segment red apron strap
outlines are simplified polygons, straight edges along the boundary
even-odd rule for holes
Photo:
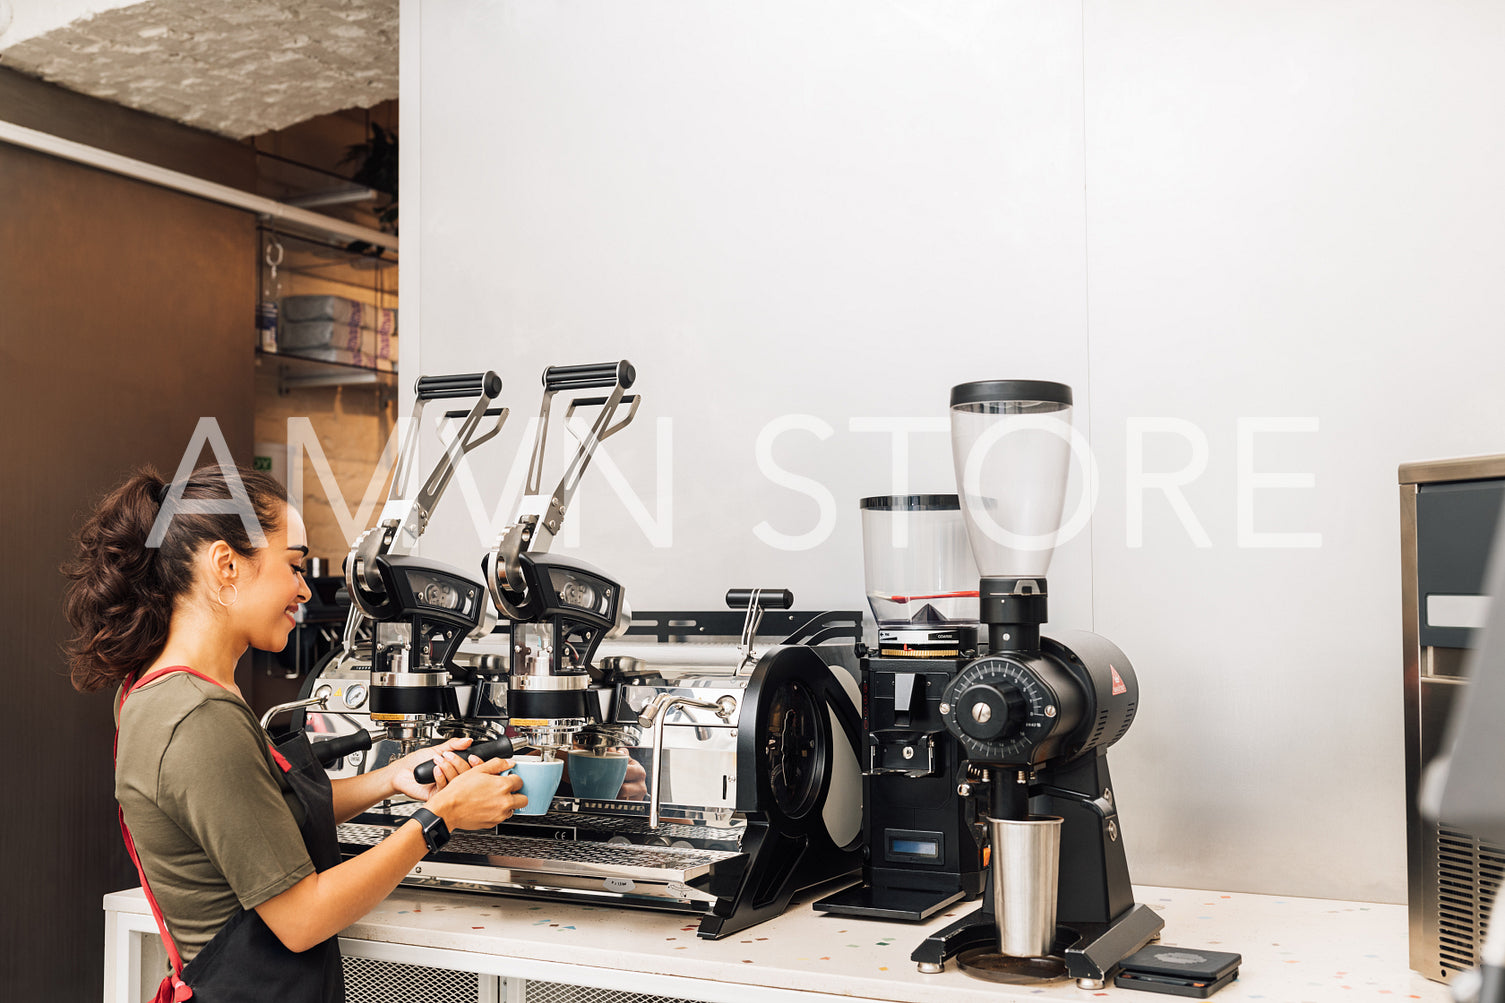
[[[133,863],[173,970],[171,974],[162,980],[153,1003],[182,1003],[193,998],[193,990],[181,978],[184,966],[181,956],[169,931],[163,914],[152,892],[124,817],[123,807],[117,806],[117,815],[124,844]],[[186,667],[168,667],[151,673],[137,680],[127,679],[123,686],[117,712],[117,719],[112,759],[118,759],[119,718],[127,696],[138,686],[172,672],[187,671],[204,678],[209,678]]]
[[[154,1003],[166,1003],[170,1001],[184,1001],[192,998],[194,992],[181,978],[184,966],[179,952],[168,930],[164,916],[151,891],[128,828],[125,822],[122,808],[116,808],[122,836],[129,855],[134,865],[166,951],[173,968],[173,974],[164,979]],[[172,996],[165,996],[165,990],[170,982]]]
[[[117,814],[124,843],[136,870],[167,954],[173,967],[173,973],[163,979],[153,1003],[182,1003],[193,998],[193,990],[181,978],[184,966],[179,952],[168,930],[165,918],[151,890],[124,817],[123,808],[118,807]],[[168,674],[176,672],[187,672],[223,688],[223,684],[187,666],[171,666],[156,670],[134,681],[128,678],[123,686],[117,712],[117,722],[112,756],[118,755],[119,719],[126,697],[136,688]],[[291,763],[270,743],[268,748],[274,760],[285,773],[292,771]]]
[[[268,749],[273,759],[285,773],[291,773],[293,768],[289,760],[273,745],[269,745]]]

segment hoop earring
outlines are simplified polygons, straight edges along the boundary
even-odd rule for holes
[[[234,605],[238,598],[238,587],[233,583],[228,583],[223,585],[217,590],[216,597],[219,604],[227,608]],[[223,598],[223,590],[229,587],[232,591],[232,597],[230,601],[226,602]]]

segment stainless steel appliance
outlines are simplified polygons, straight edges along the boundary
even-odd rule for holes
[[[1492,903],[1505,879],[1505,847],[1480,838],[1444,816],[1440,822],[1424,817],[1417,807],[1423,776],[1443,751],[1448,720],[1468,689],[1464,661],[1485,621],[1487,565],[1505,497],[1505,454],[1402,464],[1399,468],[1402,554],[1403,676],[1405,724],[1409,938],[1411,967],[1431,980],[1443,981],[1477,966]]]
[[[634,368],[625,362],[548,368],[528,479],[517,515],[484,558],[481,578],[408,555],[459,455],[496,433],[475,434],[500,383],[485,376],[435,378],[419,388],[432,396],[480,396],[438,468],[412,502],[391,501],[378,527],[358,540],[346,562],[355,605],[345,649],[309,678],[304,697],[322,708],[309,721],[337,735],[373,733],[376,747],[343,760],[344,771],[364,771],[449,734],[485,739],[499,755],[526,744],[550,759],[576,749],[597,753],[624,749],[632,763],[614,797],[581,798],[565,787],[544,815],[516,817],[490,831],[461,833],[411,872],[406,882],[698,913],[700,936],[715,939],[777,914],[801,888],[854,873],[860,863],[860,724],[855,677],[844,667],[860,634],[860,614],[784,622],[774,644],[759,628],[793,603],[783,590],[735,590],[726,597],[739,616],[732,644],[718,618],[679,614],[653,623],[654,639],[636,638],[622,583],[581,560],[547,553],[597,445],[629,424],[637,409]],[[541,492],[551,402],[558,392],[606,391],[573,399],[564,418],[595,408],[591,425],[570,428],[578,444],[551,496]],[[358,853],[386,837],[417,805],[388,802],[339,828],[346,853]],[[375,621],[373,643],[358,643],[357,619]],[[484,618],[482,604],[501,613],[501,622]]]
[[[855,873],[860,865],[860,723],[851,653],[861,630],[861,614],[775,611],[760,603],[745,613],[680,612],[639,614],[625,636],[604,644],[597,668],[610,682],[607,714],[576,733],[577,747],[607,744],[624,749],[636,767],[614,799],[580,799],[566,781],[543,816],[517,816],[492,830],[462,833],[416,868],[404,883],[688,912],[697,916],[699,936],[716,939],[778,914],[801,888]],[[329,687],[332,730],[351,732],[370,726],[359,705],[366,677],[357,664],[329,662],[313,688]],[[382,838],[418,805],[393,801],[339,828],[346,852],[356,852]],[[510,632],[501,624],[491,636],[465,644],[459,662],[501,659],[511,643]],[[343,766],[343,774],[381,766],[398,748]],[[761,630],[743,625],[763,612]]]

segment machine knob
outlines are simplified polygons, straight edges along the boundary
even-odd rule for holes
[[[980,741],[991,742],[997,741],[1017,731],[1026,706],[1026,700],[1017,687],[1008,684],[998,685],[984,683],[972,686],[963,692],[958,702],[958,725],[965,734]]]

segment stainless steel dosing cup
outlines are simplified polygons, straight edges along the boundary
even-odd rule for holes
[[[1053,816],[1031,816],[1026,820],[988,820],[991,840],[992,902],[998,933],[1000,954],[1013,957],[1035,958],[1049,955],[1056,927],[1061,818]]]

